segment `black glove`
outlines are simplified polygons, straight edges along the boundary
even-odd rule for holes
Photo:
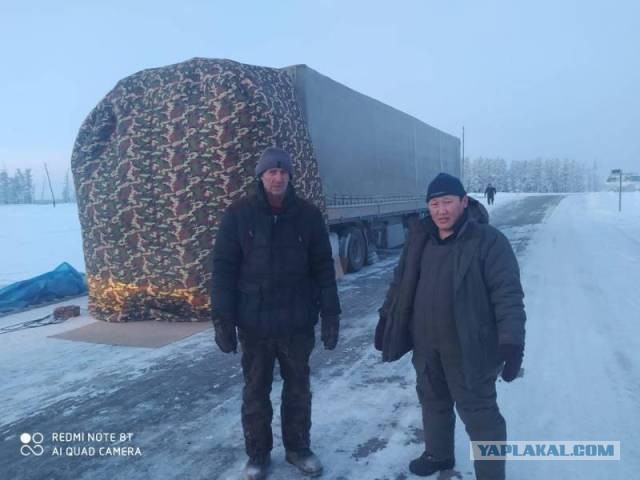
[[[499,360],[504,363],[504,365],[501,376],[505,382],[512,382],[517,376],[520,370],[523,359],[523,346],[511,344],[501,344],[498,348]]]
[[[330,316],[322,317],[321,322],[321,339],[324,346],[326,350],[332,350],[336,347],[338,340],[340,319],[339,314],[335,316]]]
[[[218,319],[213,321],[215,332],[215,341],[219,348],[224,353],[237,352],[237,339],[236,328],[233,322],[222,319]]]
[[[386,323],[386,318],[381,313],[375,330],[374,345],[376,350],[381,351],[383,350],[383,343],[384,331]]]

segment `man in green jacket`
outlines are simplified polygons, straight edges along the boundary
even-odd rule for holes
[[[509,242],[503,234],[488,224],[488,214],[479,202],[468,197],[459,179],[441,172],[429,185],[427,195],[428,216],[412,225],[380,315],[375,342],[385,361],[394,361],[412,349],[417,381],[417,392],[422,408],[426,452],[409,464],[410,471],[421,477],[454,467],[454,404],[472,441],[506,441],[506,424],[497,406],[495,384],[498,374],[507,382],[514,380],[519,372],[524,357],[525,315],[518,263]],[[476,479],[505,479],[505,461],[475,461]]]

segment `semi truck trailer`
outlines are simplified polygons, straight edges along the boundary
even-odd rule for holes
[[[89,114],[79,130],[71,158],[82,230],[90,310],[98,320],[119,321],[166,318],[177,321],[209,319],[210,313],[211,254],[220,217],[228,205],[251,191],[255,184],[254,168],[263,149],[274,144],[288,151],[294,160],[293,183],[298,194],[316,204],[325,214],[334,244],[346,271],[356,271],[374,258],[375,249],[401,246],[408,218],[424,214],[426,185],[440,170],[459,175],[460,140],[386,104],[362,94],[304,65],[276,68],[254,66],[223,59],[195,58],[178,64],[144,70],[120,80]]]
[[[460,142],[458,138],[443,132],[403,112],[354,90],[304,65],[296,65],[284,69],[292,79],[297,100],[306,123],[323,187],[330,230],[338,236],[341,260],[347,272],[357,271],[371,258],[376,248],[393,248],[403,244],[407,219],[424,213],[426,208],[425,195],[428,182],[441,171],[460,176]]]

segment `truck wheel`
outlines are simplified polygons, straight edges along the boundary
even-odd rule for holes
[[[367,249],[365,237],[361,229],[356,227],[352,227],[347,230],[345,238],[343,253],[346,258],[347,272],[356,272],[360,270],[365,263],[367,256]]]

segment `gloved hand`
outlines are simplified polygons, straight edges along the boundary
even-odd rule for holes
[[[502,344],[498,346],[499,361],[504,363],[504,365],[501,376],[505,382],[512,382],[517,376],[521,367],[523,359],[523,346],[511,344]]]
[[[321,322],[321,340],[326,350],[334,350],[337,344],[339,332],[340,316],[336,315],[337,316],[330,316],[322,317]]]
[[[215,341],[219,348],[224,353],[237,352],[237,337],[236,328],[233,322],[226,319],[217,319],[213,321],[215,333]]]
[[[383,343],[384,331],[386,323],[386,318],[381,313],[375,330],[374,343],[375,349],[382,352],[383,347]]]

